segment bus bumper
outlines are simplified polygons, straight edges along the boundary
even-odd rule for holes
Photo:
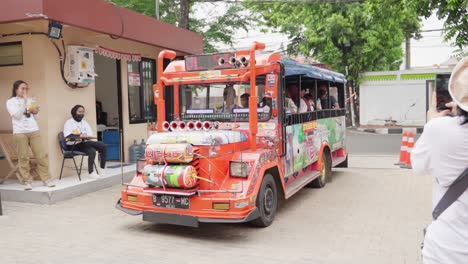
[[[200,223],[242,223],[249,222],[258,218],[260,214],[257,207],[249,213],[246,217],[239,219],[232,219],[210,218],[204,218],[193,216],[176,214],[164,213],[149,211],[142,211],[130,209],[122,207],[120,198],[115,207],[120,210],[128,214],[133,215],[142,215],[143,221],[147,221],[156,223],[161,224],[167,224],[184,226],[193,227],[198,227]]]

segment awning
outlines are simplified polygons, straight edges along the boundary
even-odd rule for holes
[[[100,0],[0,0],[1,4],[0,13],[0,23],[13,23],[22,21],[41,20],[43,19],[56,21],[68,25],[109,35],[158,47],[170,49],[189,54],[198,54],[203,52],[203,40],[202,36],[194,32],[152,18],[113,4],[110,1]]]

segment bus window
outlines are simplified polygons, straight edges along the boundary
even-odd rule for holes
[[[330,94],[329,82],[320,82],[319,84],[318,93],[318,97],[317,104],[320,104],[320,109],[324,110],[329,109],[335,109],[339,108],[338,100],[336,96],[337,93],[335,89],[333,95]]]
[[[330,86],[329,89],[329,99],[331,103],[330,102],[331,109],[339,109],[340,107],[338,100],[338,88],[336,87]]]
[[[196,84],[180,85],[180,106],[182,119],[198,119],[216,121],[232,121],[247,122],[249,113],[248,104],[248,99],[251,93],[251,89],[249,83],[222,82],[224,83]],[[258,117],[258,121],[266,121],[270,119],[272,107],[272,99],[265,95],[265,76],[259,76],[257,79],[257,84],[255,88],[257,93]]]
[[[343,83],[332,83],[330,89],[330,95],[334,94],[332,95],[336,96],[336,98],[339,106],[334,109],[340,109],[344,108],[345,104],[345,87]],[[332,93],[332,89],[333,87],[333,91]]]
[[[302,76],[300,80],[301,80],[301,89],[299,107],[299,113],[310,112],[317,110],[316,103],[316,79],[310,78],[311,77]]]

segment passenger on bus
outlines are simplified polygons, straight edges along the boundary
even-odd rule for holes
[[[241,108],[248,108],[249,106],[249,99],[250,95],[249,93],[246,93],[242,94],[240,98],[241,102]]]
[[[305,94],[304,97],[305,101],[307,104],[307,110],[308,112],[313,111],[314,111],[316,107],[315,108],[314,97],[313,95],[309,93],[310,94]]]
[[[320,86],[319,91],[319,95],[318,104],[320,104],[322,110],[323,109],[336,109],[340,108],[337,99],[333,96],[328,96],[328,89],[326,84],[324,84]]]
[[[223,113],[231,113],[232,110],[236,108],[238,108],[239,107],[235,104],[236,92],[232,84],[227,84],[223,92],[223,105],[221,111]]]
[[[272,99],[269,97],[263,97],[262,101],[260,102],[259,107],[262,108],[264,113],[269,113],[272,107]]]
[[[310,110],[308,107],[308,105],[304,97],[306,93],[306,88],[302,88],[301,91],[300,96],[299,113],[303,113],[311,111]]]
[[[285,110],[288,113],[297,113],[298,109],[292,98],[294,89],[295,90],[297,90],[297,86],[295,85],[290,85],[286,91]]]

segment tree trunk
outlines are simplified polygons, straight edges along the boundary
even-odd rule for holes
[[[189,18],[190,4],[190,0],[181,0],[180,3],[180,14],[178,23],[178,27],[182,28],[189,29]]]
[[[411,68],[411,36],[409,35],[407,35],[405,39],[405,69],[408,70]]]

